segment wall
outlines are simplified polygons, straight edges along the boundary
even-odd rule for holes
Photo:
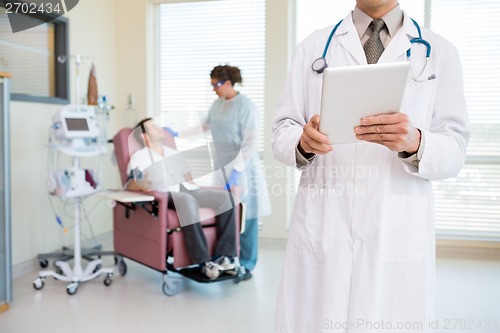
[[[265,109],[266,129],[264,163],[269,169],[273,171],[268,179],[271,196],[271,200],[273,211],[272,215],[264,219],[264,225],[259,237],[266,239],[286,239],[287,235],[286,223],[288,218],[287,196],[279,193],[284,193],[287,186],[286,169],[289,173],[291,169],[274,159],[270,143],[272,134],[271,129],[276,109],[284,81],[286,78],[288,71],[292,48],[291,24],[292,0],[274,0],[266,2],[266,104]]]
[[[153,41],[153,22],[154,18],[152,5],[148,5],[148,0],[115,0],[115,10],[120,13],[116,18],[116,62],[118,70],[116,75],[118,96],[117,103],[119,112],[117,114],[120,126],[128,125],[129,126],[134,124],[125,124],[125,118],[124,111],[127,105],[127,95],[132,94],[135,96],[135,103],[134,107],[138,114],[138,120],[154,113],[154,109],[152,104],[154,91],[153,87],[154,79],[152,68],[154,61],[153,53],[151,49]]]
[[[63,245],[71,245],[73,241],[72,229],[65,235],[56,222],[49,203],[46,189],[47,167],[47,150],[46,146],[51,117],[62,106],[49,104],[18,102],[11,102],[12,197],[12,261],[14,266],[31,261],[38,253],[56,250]],[[113,104],[117,97],[116,80],[117,67],[116,63],[115,24],[116,10],[114,1],[85,0],[80,2],[67,16],[69,20],[69,41],[70,53],[93,57],[96,67],[99,93],[108,95]],[[92,223],[94,234],[98,235],[112,231],[112,213],[105,200],[101,200],[89,216]],[[114,167],[110,162],[110,153],[102,157],[104,187],[116,187],[118,178]],[[86,96],[90,61],[85,61],[81,67],[81,96]],[[64,215],[62,206],[57,199],[53,198],[55,208],[61,215],[65,224],[71,227],[72,219]],[[110,119],[109,133],[116,132],[116,115],[112,113]],[[71,69],[71,95],[74,99],[75,65]],[[86,200],[87,209],[93,207],[97,199]],[[90,234],[87,224],[83,222],[83,233]],[[95,159],[86,164],[97,166]],[[72,215],[72,208],[68,211]]]

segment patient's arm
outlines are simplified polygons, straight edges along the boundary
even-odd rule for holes
[[[182,138],[192,138],[196,136],[198,136],[209,130],[209,126],[206,124],[202,124],[201,126],[197,126],[182,130],[179,133],[179,137]]]
[[[146,179],[142,179],[138,181],[134,180],[136,179],[131,179],[128,183],[127,188],[128,190],[137,191],[141,191],[148,192],[152,191],[152,186],[151,182]]]

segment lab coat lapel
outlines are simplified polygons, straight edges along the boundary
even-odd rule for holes
[[[348,52],[356,61],[360,65],[367,64],[366,57],[359,37],[356,29],[353,23],[352,18],[352,14],[350,13],[339,27],[337,33],[339,37],[339,44],[343,47],[344,51]]]
[[[416,28],[410,18],[404,12],[404,18],[403,25],[392,39],[387,47],[382,54],[378,62],[379,63],[388,63],[393,62],[399,59],[402,55],[406,55],[407,50],[411,47],[410,39],[419,36]]]

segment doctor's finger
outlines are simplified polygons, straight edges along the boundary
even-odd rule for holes
[[[325,144],[312,140],[307,140],[303,138],[302,138],[300,142],[300,144],[303,150],[308,153],[313,153],[319,155],[325,154],[330,152],[333,148],[332,146]]]
[[[404,117],[406,115],[400,112],[395,112],[397,113],[389,113],[381,114],[373,116],[366,117],[361,119],[361,125],[367,126],[370,125],[376,125],[380,124],[385,125],[396,124],[402,122]]]
[[[318,142],[326,144],[330,144],[330,141],[328,137],[320,132],[319,131],[316,126],[312,124],[314,123],[308,122],[303,128],[303,137],[308,137]]]
[[[301,145],[307,152],[305,144],[309,148],[310,146],[310,152],[318,153],[317,152],[325,153],[331,150],[330,142],[328,138],[316,131],[312,131],[312,136],[308,134],[311,132],[309,131],[304,126],[304,130],[300,139]]]
[[[308,123],[304,126],[304,130],[306,131],[309,136],[320,142],[325,142],[323,143],[329,144],[330,142],[327,136],[326,136],[320,132],[319,131],[320,120],[320,116],[316,114],[311,117],[311,118]]]
[[[356,135],[356,139],[371,142],[377,142],[398,143],[402,141],[403,136],[399,134],[387,133],[372,133],[368,134]]]
[[[406,124],[400,123],[396,123],[398,124],[388,125],[384,125],[380,124],[367,126],[359,126],[354,129],[355,134],[370,134],[383,133],[400,134],[398,133],[404,134],[408,132],[408,127],[404,125]]]
[[[320,117],[319,115],[315,114],[310,119],[308,123],[309,124],[314,127],[314,128],[319,129]]]

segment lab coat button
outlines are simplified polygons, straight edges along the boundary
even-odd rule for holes
[[[354,242],[355,246],[356,246],[360,247],[362,244],[362,240],[360,239],[356,239]]]

